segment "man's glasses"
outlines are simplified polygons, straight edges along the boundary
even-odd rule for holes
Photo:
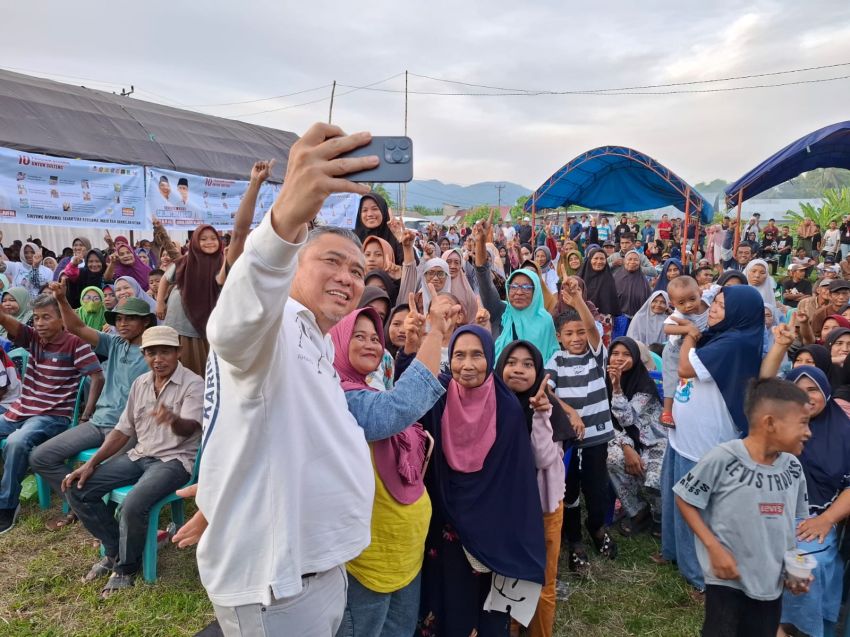
[[[535,286],[532,284],[510,284],[509,287],[510,290],[518,291],[531,292],[533,291]]]

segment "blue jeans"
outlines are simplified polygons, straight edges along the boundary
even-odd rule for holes
[[[676,561],[679,571],[689,584],[701,591],[705,589],[704,577],[696,554],[694,534],[682,517],[675,502],[675,496],[672,490],[676,483],[694,467],[696,463],[678,454],[669,444],[663,461],[661,481],[662,505],[662,556],[667,560]]]
[[[840,250],[842,259],[846,259],[846,258],[849,252],[850,254],[850,244],[842,244],[844,243],[840,244]]]
[[[70,418],[55,416],[34,416],[18,421],[9,420],[4,416],[0,416],[0,440],[6,439],[6,445],[3,450],[4,468],[0,486],[0,509],[12,509],[18,506],[22,482],[29,465],[29,455],[33,448],[67,429],[70,423]]]
[[[416,630],[420,599],[421,571],[409,585],[391,593],[377,593],[360,584],[355,577],[350,575],[346,607],[341,625],[335,637],[393,637],[413,635]]]

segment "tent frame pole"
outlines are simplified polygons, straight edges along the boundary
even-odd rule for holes
[[[532,229],[532,233],[531,237],[532,241],[532,248],[535,244],[536,240],[536,193],[532,195],[532,217],[531,221]]]
[[[736,253],[737,249],[740,239],[740,228],[742,208],[743,196],[743,188],[738,193],[736,220],[734,236],[733,255]]]
[[[686,270],[688,263],[688,251],[687,247],[688,237],[688,233],[690,222],[690,187],[688,187],[686,191],[686,195],[685,208],[683,240],[684,243],[682,252],[683,266]]]

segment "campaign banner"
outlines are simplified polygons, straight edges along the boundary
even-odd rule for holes
[[[361,196],[353,193],[334,193],[326,199],[318,215],[318,220],[320,225],[336,226],[351,229],[355,227]]]
[[[117,227],[129,229],[142,229],[149,227],[145,215],[144,169],[140,166],[114,164],[56,157],[14,150],[0,147],[0,220],[14,223],[74,227]]]
[[[209,224],[220,230],[231,229],[234,224],[234,218],[248,186],[248,181],[214,178],[156,168],[147,168],[147,191],[146,204],[148,216],[157,218],[167,227],[189,230],[200,224]],[[279,184],[263,183],[260,190],[254,212],[252,227],[256,226],[273,203],[280,189]]]

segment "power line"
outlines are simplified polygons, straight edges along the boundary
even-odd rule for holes
[[[551,91],[490,93],[486,92],[447,92],[409,91],[410,94],[431,96],[501,97],[505,96],[532,97],[550,95],[554,96],[561,95],[625,96],[634,95],[663,95],[686,94],[714,93],[738,91],[821,83],[850,79],[850,75],[843,75],[834,77],[769,84],[763,84],[707,89],[692,89],[665,91],[635,91],[617,92],[613,89],[586,91]],[[402,93],[405,91],[367,87],[356,87],[340,84],[339,86],[386,93]]]
[[[285,110],[326,101],[331,98],[328,96],[306,102],[245,114],[222,116],[228,118],[233,119],[245,117],[251,117],[257,115]],[[350,88],[351,90],[336,94],[336,98],[353,93],[360,90],[372,90],[377,85],[390,81],[399,77],[405,73],[401,72],[387,78],[362,86],[345,86],[345,88]],[[337,83],[337,86],[344,86],[344,85]]]
[[[612,88],[592,89],[577,92],[582,93],[596,93],[616,91],[629,91],[658,88],[664,88],[731,81],[781,75],[850,66],[850,62],[833,64],[754,74],[702,80],[698,80],[660,84],[632,86]],[[441,82],[502,91],[534,93],[546,93],[550,91],[543,91],[532,89],[510,88],[464,82],[462,81],[417,74],[411,72],[410,74],[416,77]],[[551,91],[553,93],[569,93],[574,91]]]
[[[222,103],[202,104],[192,104],[186,105],[187,107],[198,108],[203,108],[240,105],[280,99],[317,91],[331,87],[331,83],[327,83],[320,86],[296,91],[280,95],[249,100]]]

